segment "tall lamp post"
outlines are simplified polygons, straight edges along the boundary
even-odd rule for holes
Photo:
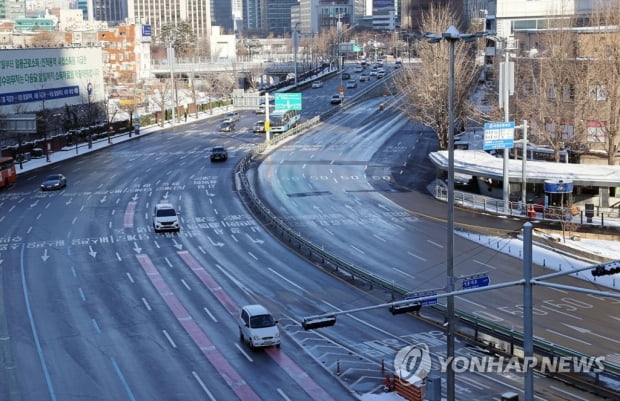
[[[172,111],[171,115],[172,121],[172,125],[176,124],[175,123],[176,117],[176,93],[174,75],[174,57],[175,59],[173,44],[175,38],[171,38],[169,43],[168,50],[168,54],[170,71],[171,87],[172,91],[171,95]],[[165,115],[164,120],[165,122]]]
[[[298,81],[297,61],[298,45],[299,38],[297,28],[299,24],[300,23],[296,23],[293,31],[292,38],[293,42],[294,62],[294,83],[295,87],[297,87]]]
[[[455,283],[454,274],[454,124],[454,92],[455,80],[454,76],[455,42],[460,41],[471,41],[478,37],[486,36],[487,32],[478,32],[474,34],[461,34],[456,27],[450,26],[446,31],[440,34],[429,33],[424,35],[432,43],[437,43],[445,39],[449,44],[449,83],[448,116],[448,196],[447,231],[446,292],[453,292]],[[454,296],[447,296],[446,320],[447,330],[447,360],[453,360],[455,353],[455,332],[454,317],[455,311]],[[447,366],[446,376],[447,386],[447,401],[455,401],[455,375],[454,368],[450,362]]]

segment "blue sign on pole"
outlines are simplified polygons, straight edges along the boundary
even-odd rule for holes
[[[514,148],[514,139],[515,121],[510,122],[500,122],[484,123],[484,135],[483,150],[506,149]]]
[[[484,275],[482,276],[476,276],[464,277],[462,285],[462,289],[470,289],[483,287],[487,287],[490,283],[490,279],[488,275]]]
[[[420,292],[414,293],[409,294],[406,298],[407,299],[415,300],[415,299],[423,297],[437,295],[437,291],[433,290],[433,291]],[[423,306],[433,305],[437,304],[437,298],[432,298],[421,301],[420,304]]]

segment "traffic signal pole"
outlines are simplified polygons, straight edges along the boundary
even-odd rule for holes
[[[523,286],[523,301],[524,307],[523,324],[524,328],[523,337],[523,345],[524,357],[533,357],[533,285],[539,285],[554,288],[620,299],[620,293],[594,290],[566,285],[546,282],[542,281],[557,277],[589,270],[593,277],[614,274],[620,272],[620,260],[564,271],[556,272],[532,278],[532,261],[533,226],[529,221],[523,225],[523,279],[480,287],[437,293],[432,290],[432,294],[393,302],[346,310],[341,310],[314,316],[304,317],[302,325],[304,329],[309,330],[336,325],[336,316],[382,308],[386,308],[393,314],[398,314],[419,311],[423,302],[440,298],[447,298],[459,295],[463,295],[521,285]],[[526,364],[525,369],[524,385],[525,401],[533,401],[534,391],[533,378],[533,366]]]

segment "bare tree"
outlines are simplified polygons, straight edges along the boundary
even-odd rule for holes
[[[560,151],[568,145],[580,141],[574,136],[573,119],[575,107],[575,83],[578,77],[578,65],[575,59],[575,35],[573,19],[556,19],[552,27],[539,35],[536,41],[541,49],[536,57],[520,59],[516,64],[518,88],[515,98],[515,105],[521,115],[530,122],[531,134],[537,144],[549,146],[554,150],[554,157],[556,162],[560,162]]]
[[[620,139],[620,33],[617,28],[620,24],[620,5],[616,2],[600,2],[600,8],[596,9],[591,18],[593,27],[590,34],[580,36],[579,44],[580,76],[576,80],[577,104],[575,113],[582,139],[587,149],[603,151],[607,159],[607,164],[612,165],[616,164],[615,156],[618,151],[618,143]]]
[[[171,99],[172,93],[171,82],[167,79],[162,82],[155,91],[154,102],[159,108],[161,113],[161,126],[163,127],[165,122],[166,116],[166,106],[167,102]]]
[[[433,44],[424,39],[416,41],[415,49],[421,62],[420,64],[409,64],[400,69],[400,73],[395,76],[395,83],[407,101],[400,103],[403,111],[410,119],[418,121],[435,131],[438,138],[441,149],[447,149],[448,143],[449,64],[449,42],[443,41]],[[454,44],[454,118],[457,126],[463,126],[473,109],[469,102],[471,90],[478,73],[471,51],[472,43],[457,40]],[[456,14],[448,8],[444,7],[431,6],[421,17],[420,23],[422,32],[442,33],[451,25],[458,26],[458,19]]]

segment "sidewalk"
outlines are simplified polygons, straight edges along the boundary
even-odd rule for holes
[[[115,144],[139,138],[164,129],[179,126],[225,114],[231,110],[231,105],[224,107],[213,109],[213,113],[209,112],[200,112],[197,119],[195,115],[188,115],[187,120],[180,121],[173,125],[167,121],[164,126],[157,125],[153,125],[141,128],[138,135],[134,132],[115,135],[110,136],[110,142],[107,137],[93,142],[89,149],[88,143],[81,143],[76,146],[68,146],[59,151],[50,153],[49,162],[46,156],[35,158],[23,163],[20,168],[20,163],[15,163],[17,175],[62,161],[106,148]]]

